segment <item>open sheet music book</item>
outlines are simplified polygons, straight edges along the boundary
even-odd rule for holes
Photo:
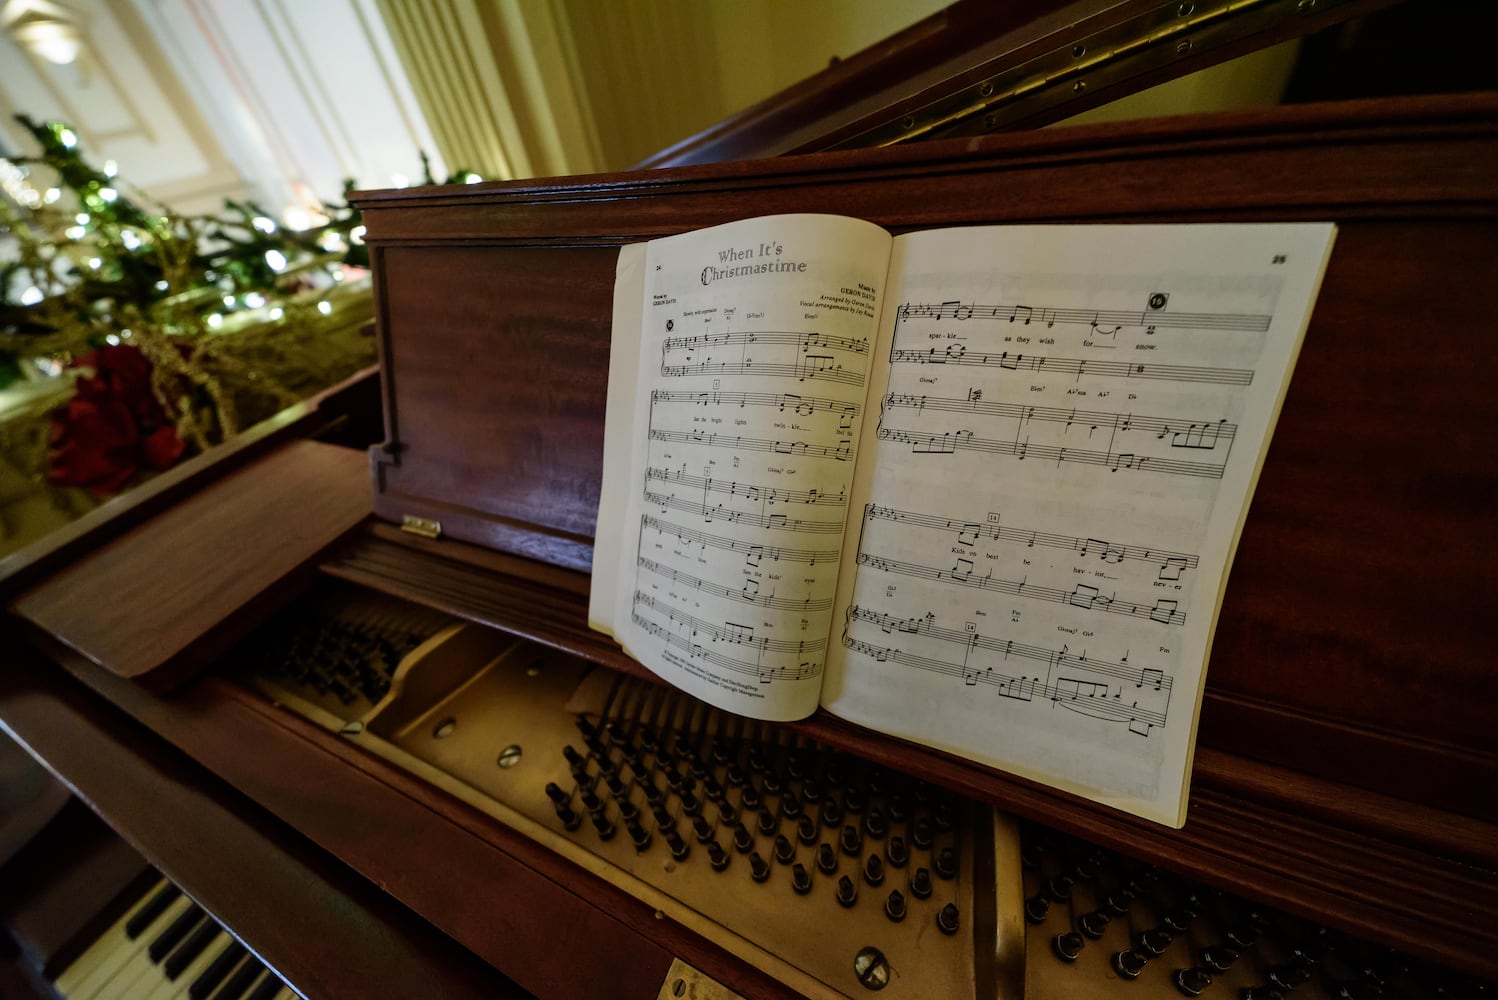
[[[1335,234],[1332,224],[981,227],[924,231],[896,237],[854,218],[802,215],[752,219],[622,249],[617,272],[603,482],[589,619],[663,679],[724,710],[776,722],[805,718],[816,710],[1018,774],[1169,825],[1181,826],[1206,665],[1229,564]]]

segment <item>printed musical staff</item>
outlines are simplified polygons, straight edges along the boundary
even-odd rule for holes
[[[1170,447],[1194,450],[1212,450],[1219,444],[1228,445],[1236,438],[1237,426],[1225,420],[1211,421],[1188,421],[1177,418],[1162,418],[1115,412],[1082,410],[1074,408],[1037,406],[982,400],[980,390],[971,390],[966,398],[889,393],[884,398],[885,409],[909,408],[916,411],[971,413],[1018,420],[1021,425],[1034,421],[1062,424],[1067,433],[1074,428],[1091,438],[1094,434],[1139,432],[1153,435],[1156,440],[1167,440]]]
[[[771,345],[791,345],[805,350],[816,349],[831,349],[859,353],[868,353],[868,338],[844,337],[811,332],[769,331],[739,331],[729,333],[667,338],[662,343],[663,351],[703,349],[719,346],[760,344]]]
[[[960,679],[968,686],[982,684],[993,687],[999,696],[1015,701],[1048,704],[1106,721],[1127,725],[1132,732],[1144,736],[1165,725],[1173,677],[1159,668],[1140,668],[1071,652],[1068,646],[1057,649],[937,625],[934,613],[909,618],[887,615],[854,604],[848,611],[848,624],[842,639],[844,647],[879,662],[891,662]],[[961,662],[857,638],[851,630],[861,621],[888,635],[903,634],[964,650]],[[1030,673],[1014,673],[1006,665],[1014,659],[1044,665]]]
[[[862,408],[856,403],[839,400],[786,393],[758,393],[738,391],[688,391],[654,390],[651,394],[652,403],[686,403],[702,406],[772,407],[778,411],[807,416],[820,412],[858,417]]]
[[[1075,463],[1106,468],[1112,471],[1126,470],[1156,472],[1171,475],[1221,479],[1226,466],[1226,455],[1221,463],[1194,462],[1153,455],[1142,455],[1135,452],[1102,451],[1039,443],[1031,443],[1029,439],[999,440],[978,437],[969,428],[939,433],[880,426],[878,439],[909,444],[914,454],[952,454],[959,450],[1011,456],[1021,460],[1033,458],[1056,463]]]
[[[747,579],[741,589],[735,589],[669,568],[641,555],[636,561],[639,567],[657,575],[700,591],[731,600],[742,601],[763,607],[787,611],[820,612],[829,610],[832,605],[832,597],[795,599],[777,597],[774,593],[760,594],[758,581]]]
[[[647,491],[643,494],[646,502],[663,508],[701,515],[707,523],[721,521],[753,527],[816,534],[841,534],[843,527],[842,519],[827,521],[792,518],[783,513],[763,514],[736,510],[720,505],[712,506],[699,501],[688,500],[670,495]]]
[[[809,661],[792,666],[764,666],[735,658],[696,643],[674,632],[670,627],[646,618],[638,612],[633,612],[631,616],[633,623],[651,635],[660,638],[669,646],[685,651],[689,656],[698,658],[720,669],[756,677],[762,684],[774,680],[803,680],[817,677],[821,671],[821,663]]]
[[[914,578],[948,583],[1035,600],[1064,604],[1074,607],[1147,619],[1163,624],[1184,625],[1187,617],[1178,608],[1177,600],[1160,598],[1149,605],[1118,600],[1116,595],[1103,595],[1096,586],[1077,584],[1070,590],[993,577],[992,570],[982,575],[976,574],[971,561],[959,558],[953,568],[948,570],[887,557],[861,550],[857,558],[857,564],[885,572]]]
[[[864,513],[865,518],[887,520],[917,527],[938,529],[956,534],[962,544],[975,544],[979,538],[1009,542],[1030,547],[1039,546],[1073,551],[1084,557],[1094,555],[1106,563],[1121,563],[1129,559],[1161,566],[1161,579],[1178,580],[1185,570],[1198,568],[1198,555],[1113,542],[1093,538],[1054,533],[1001,525],[992,521],[978,523],[876,505],[866,505]]]
[[[766,487],[693,475],[680,471],[656,468],[646,468],[646,479],[678,484],[715,493],[723,493],[752,502],[794,504],[844,506],[846,502],[846,490],[835,493],[824,493],[815,488],[807,490],[795,490]]]
[[[649,432],[650,439],[665,442],[698,444],[710,447],[755,452],[765,452],[794,456],[826,458],[846,463],[851,457],[851,446],[847,441],[837,444],[817,444],[804,441],[785,441],[746,437],[736,435],[662,429],[652,427]]]
[[[752,627],[732,623],[716,624],[694,616],[666,602],[660,601],[646,593],[637,592],[634,597],[635,605],[666,614],[669,621],[676,623],[686,630],[689,637],[701,637],[710,641],[750,647],[764,652],[805,654],[822,652],[826,646],[826,639],[820,637],[801,640],[778,640],[755,635]]]
[[[1117,327],[1164,328],[1224,332],[1263,333],[1269,329],[1271,316],[1256,315],[1205,313],[1173,313],[1163,310],[1142,311],[1036,307],[1020,304],[979,305],[952,300],[939,303],[905,303],[898,310],[898,319],[989,319],[1029,325],[1033,323],[1049,328],[1056,324]]]
[[[665,339],[662,343],[660,373],[668,378],[707,375],[754,376],[794,379],[801,382],[812,380],[862,387],[866,377],[869,348],[868,339],[809,332],[771,331],[738,331]]]
[[[774,562],[792,562],[812,564],[836,562],[840,554],[839,549],[809,550],[755,544],[739,539],[716,535],[687,528],[664,521],[646,514],[642,519],[642,529],[652,529],[663,535],[670,535],[685,543],[696,544],[745,554],[747,562],[757,567],[764,558]]]
[[[1101,377],[1244,386],[1252,385],[1254,370],[1167,364],[1049,357],[1005,352],[994,353],[969,352],[962,343],[954,343],[945,348],[891,348],[891,363],[988,367],[1018,372],[1071,375],[1079,380],[1083,375]]]

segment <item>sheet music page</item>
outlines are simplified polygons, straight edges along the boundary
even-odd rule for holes
[[[914,233],[894,240],[889,307],[877,350],[889,368],[869,399],[881,412],[860,464],[848,534],[858,559],[839,587],[839,649],[829,660],[823,705],[842,718],[978,760],[1171,825],[1181,825],[1205,668],[1225,574],[1334,235],[1332,225],[1006,227]]]
[[[827,649],[850,491],[891,244],[890,234],[864,221],[830,216],[799,215],[754,219],[651,242],[646,249],[628,486],[624,490],[612,631],[630,654],[673,684],[725,710],[777,722],[805,717],[816,709]]]

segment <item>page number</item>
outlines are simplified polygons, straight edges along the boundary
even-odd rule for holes
[[[1286,263],[1288,255],[1278,254],[1273,256],[1271,263],[1277,265]]]

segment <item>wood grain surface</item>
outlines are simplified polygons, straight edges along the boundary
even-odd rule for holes
[[[305,440],[293,441],[223,477],[17,596],[12,611],[119,676],[160,687],[168,686],[208,662],[252,626],[267,607],[279,602],[272,592],[302,571],[308,560],[362,520],[369,508],[363,456],[357,451]]]

